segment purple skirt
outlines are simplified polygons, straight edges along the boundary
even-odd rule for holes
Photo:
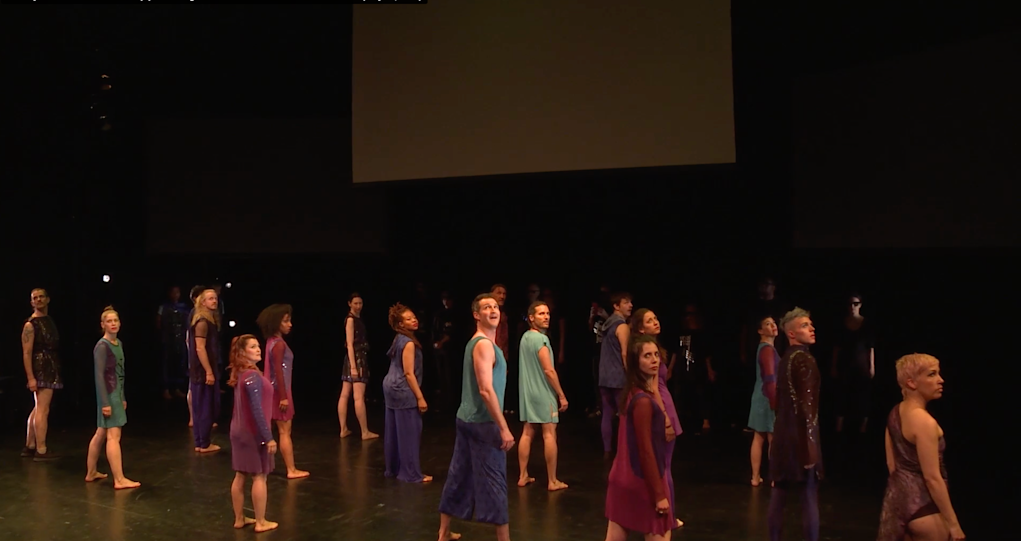
[[[243,432],[232,430],[230,435],[233,471],[254,475],[271,473],[275,468],[274,456],[268,452],[268,448],[256,441],[254,436]]]

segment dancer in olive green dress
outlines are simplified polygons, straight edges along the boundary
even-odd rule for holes
[[[122,428],[127,423],[126,412],[127,404],[124,395],[124,357],[122,345],[117,336],[120,328],[119,314],[110,305],[101,313],[101,325],[105,335],[94,348],[94,367],[97,402],[97,429],[88,448],[86,483],[109,477],[97,471],[97,465],[101,448],[105,440],[107,459],[114,477],[114,489],[136,488],[141,484],[125,477],[123,473],[120,441]]]

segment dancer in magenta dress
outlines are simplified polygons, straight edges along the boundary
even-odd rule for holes
[[[631,337],[628,351],[627,378],[623,392],[618,439],[618,451],[609,475],[606,505],[606,515],[609,521],[605,541],[626,541],[628,530],[643,533],[647,541],[669,540],[676,521],[669,495],[671,471],[667,468],[669,456],[673,453],[675,434],[664,408],[657,385],[661,351],[654,337],[645,335]]]
[[[296,469],[295,464],[293,446],[291,435],[292,431],[292,421],[295,411],[292,390],[294,354],[283,338],[292,331],[292,306],[285,304],[273,304],[262,311],[258,317],[257,322],[263,335],[266,339],[266,358],[264,364],[264,376],[271,382],[273,399],[272,418],[277,426],[279,437],[279,450],[285,464],[287,479],[305,478],[309,476],[309,472]]]
[[[270,427],[270,412],[275,404],[271,384],[258,370],[255,364],[263,357],[257,337],[249,334],[234,339],[231,344],[230,359],[231,374],[228,384],[235,388],[234,397],[235,401],[230,430],[233,469],[237,472],[231,487],[231,495],[235,518],[234,527],[238,529],[254,523],[256,533],[276,529],[279,524],[265,520],[266,505],[268,500],[266,477],[274,468],[273,456],[278,448]],[[251,493],[255,519],[243,515],[244,502],[244,488],[247,475],[253,478]]]

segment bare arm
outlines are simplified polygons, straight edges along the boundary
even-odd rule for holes
[[[893,447],[891,438],[888,427],[885,431],[885,447],[886,461],[889,473],[891,474],[896,470],[894,457],[893,452]]]
[[[626,324],[619,324],[615,330],[615,334],[620,344],[621,350],[621,355],[625,369],[627,365],[627,356],[628,342],[630,334],[630,327]]]
[[[349,368],[353,373],[356,371],[354,349],[354,318],[348,315],[345,325],[345,329],[346,349],[349,361]]]
[[[195,334],[195,343],[196,355],[208,378],[213,372],[206,349],[208,328],[208,323],[203,319],[197,322],[193,331]]]
[[[564,399],[566,398],[562,388],[556,371],[553,366],[553,363],[550,357],[549,350],[544,344],[538,351],[538,358],[542,369],[546,378],[556,393],[559,399]]]
[[[874,348],[870,348],[870,378],[874,377],[875,375],[875,359]]]
[[[915,436],[915,444],[925,482],[933,501],[950,528],[960,527],[959,522],[951,503],[946,483],[941,474],[938,445],[939,439],[939,427],[936,421],[925,410],[917,410],[912,415],[912,424],[916,425]]]
[[[30,381],[34,379],[34,374],[32,366],[32,362],[34,341],[34,328],[30,322],[26,322],[24,326],[21,338],[23,354],[23,359],[24,367],[27,379]]]
[[[479,340],[473,349],[473,364],[480,395],[490,415],[501,431],[510,431],[502,412],[497,395],[493,386],[493,369],[496,363],[495,346],[490,340]]]
[[[415,351],[416,345],[412,342],[408,342],[403,349],[402,354],[402,363],[406,379],[409,387],[419,402],[424,401],[424,397],[422,393],[414,370],[415,366]]]

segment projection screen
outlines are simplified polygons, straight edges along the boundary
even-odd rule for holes
[[[726,0],[648,0],[636,3],[605,0],[432,0],[428,5],[355,6],[353,20],[352,97],[352,165],[354,182],[482,176],[503,174],[731,163],[735,162],[730,3]]]

